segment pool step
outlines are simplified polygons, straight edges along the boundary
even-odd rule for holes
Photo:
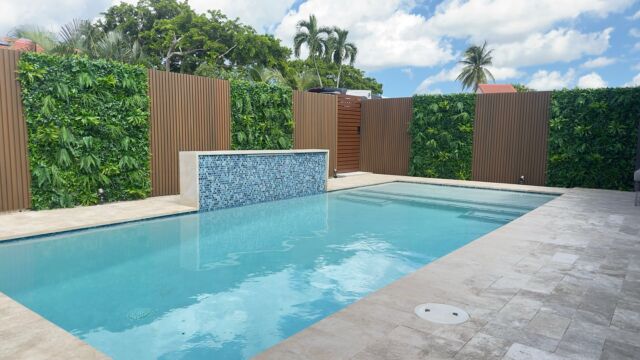
[[[349,196],[345,199],[352,201],[356,200],[365,201],[369,201],[378,205],[385,205],[391,202],[399,202],[410,205],[419,206],[443,207],[458,211],[465,210],[468,212],[477,211],[486,214],[477,216],[489,216],[487,214],[494,214],[494,218],[512,219],[521,216],[529,210],[508,208],[504,209],[501,206],[494,204],[489,205],[485,203],[476,203],[468,201],[446,200],[439,198],[431,198],[422,196],[418,196],[390,194],[383,194],[379,192],[364,191],[356,191],[341,196]]]
[[[427,195],[409,194],[389,191],[372,189],[368,189],[366,190],[360,190],[363,192],[373,193],[377,194],[388,195],[403,197],[407,197],[414,199],[434,200],[452,202],[464,204],[479,205],[491,207],[498,207],[502,209],[508,209],[516,211],[531,211],[534,207],[529,206],[525,205],[507,204],[498,203],[485,201],[464,199],[456,199],[445,197],[435,196],[431,195]]]
[[[471,219],[485,221],[494,222],[503,224],[511,221],[518,216],[507,216],[503,214],[498,213],[489,211],[477,211],[473,210],[475,211],[470,211],[459,216],[461,218]]]
[[[353,194],[343,194],[339,196],[338,195],[338,199],[347,200],[352,202],[363,203],[361,204],[380,206],[384,206],[390,204],[392,200],[385,200],[377,198],[370,198]]]

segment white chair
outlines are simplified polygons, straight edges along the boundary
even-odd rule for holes
[[[639,206],[640,204],[640,169],[638,170],[636,170],[634,174],[634,178],[636,194],[635,201],[635,206]]]

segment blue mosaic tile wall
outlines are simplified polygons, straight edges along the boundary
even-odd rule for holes
[[[310,195],[325,192],[327,168],[326,159],[327,154],[323,152],[311,153],[272,154],[262,155],[200,155],[198,160],[199,164],[199,193],[200,211],[205,211],[246,205],[263,202]]]

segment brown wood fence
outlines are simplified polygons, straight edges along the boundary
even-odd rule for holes
[[[403,175],[408,175],[410,146],[411,140],[408,131],[409,124],[412,118],[412,98],[395,98],[393,99],[385,99],[363,100],[362,105],[361,142],[361,170],[382,174]]]
[[[20,90],[16,75],[17,64],[19,59],[19,53],[15,51],[0,49],[0,212],[25,209],[30,207],[30,175],[27,150],[27,133],[25,121],[23,115]]]
[[[337,168],[338,172],[350,172],[360,170],[360,143],[361,109],[361,97],[344,95],[339,95],[337,105],[337,120],[338,128],[337,139],[338,143],[337,148]]]
[[[473,180],[506,183],[517,183],[520,176],[525,176],[524,184],[535,185],[545,185],[546,178],[548,130],[550,101],[551,92],[530,92],[526,93],[492,94],[478,95],[477,100],[474,128],[472,174]]]
[[[328,149],[330,158],[329,165],[329,169],[330,175],[333,175],[333,170],[337,168],[337,133],[338,99],[335,95],[321,94],[298,91],[293,91],[293,113],[295,122],[294,133],[294,149]]]
[[[149,70],[149,84],[151,135],[151,160],[152,196],[179,194],[179,175],[178,152],[193,150],[230,150],[230,88],[229,81],[154,70]]]

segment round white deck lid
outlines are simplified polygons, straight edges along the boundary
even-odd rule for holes
[[[436,323],[454,325],[463,323],[469,320],[469,314],[465,311],[457,307],[448,304],[430,303],[427,303],[416,306],[415,310],[416,315],[423,319]]]

